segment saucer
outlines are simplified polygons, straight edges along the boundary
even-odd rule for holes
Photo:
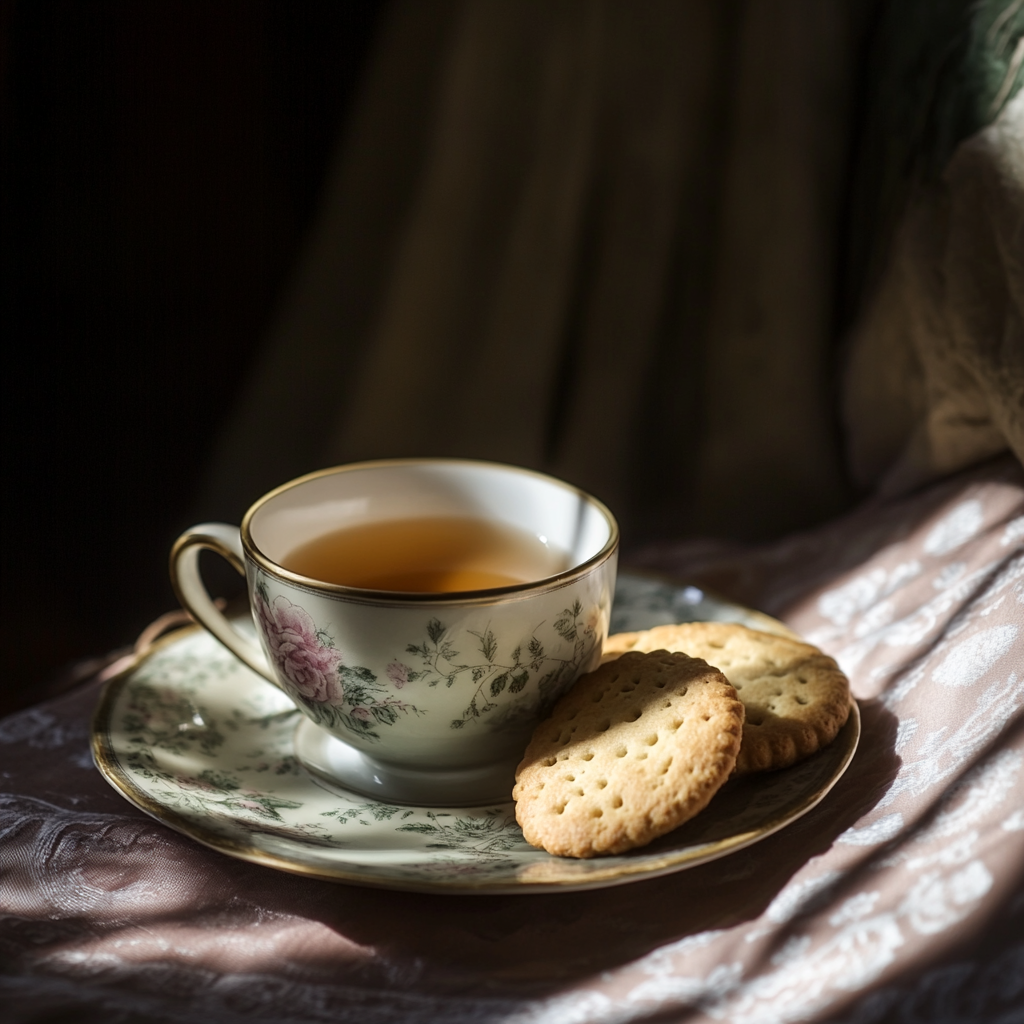
[[[296,730],[304,719],[285,696],[238,661],[204,630],[193,626],[168,636],[106,687],[93,721],[93,756],[103,776],[132,803],[169,826],[223,853],[283,870],[320,878],[409,891],[508,894],[597,888],[665,874],[710,861],[757,842],[791,823],[819,803],[844,773],[856,751],[861,725],[856,705],[836,740],[825,750],[790,769],[729,781],[700,815],[647,846],[622,855],[580,861],[554,857],[525,843],[511,801],[470,808],[386,802],[349,791],[302,765],[296,755]],[[611,632],[696,620],[735,621],[757,628],[790,633],[785,627],[761,613],[713,598],[697,588],[621,573],[616,590]],[[307,764],[318,756],[314,746],[300,739]]]
[[[321,785],[341,795],[356,793],[389,803],[429,806],[472,807],[488,802],[502,802],[512,790],[520,756],[472,768],[447,770],[407,768],[379,761],[319,728],[309,718],[301,717],[293,736],[293,749],[299,764],[318,778]]]

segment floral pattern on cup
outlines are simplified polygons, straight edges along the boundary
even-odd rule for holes
[[[371,670],[360,666],[347,666],[333,639],[324,629],[318,628],[308,612],[282,595],[270,599],[266,582],[260,579],[254,588],[253,604],[268,656],[293,699],[300,702],[317,724],[329,728],[342,727],[363,738],[380,739],[377,727],[393,725],[403,715],[424,713],[414,705],[392,696]]]
[[[451,687],[457,683],[468,690],[468,702],[460,716],[449,723],[456,730],[478,721],[494,732],[535,718],[554,702],[588,665],[596,646],[600,609],[591,609],[585,616],[579,599],[559,614],[544,637],[541,623],[530,637],[503,654],[493,629],[467,630],[459,637],[435,616],[426,623],[424,640],[406,645],[405,652],[421,664],[418,668],[394,657],[385,667],[383,680],[368,667],[347,665],[333,638],[301,607],[282,595],[270,598],[266,580],[257,580],[252,602],[268,656],[290,695],[306,709],[316,724],[332,729],[340,726],[363,738],[381,739],[377,727],[393,725],[402,716],[428,713],[394,694],[413,684]]]
[[[417,656],[424,668],[417,671],[402,663],[392,662],[387,673],[396,687],[420,679],[433,687],[442,682],[448,687],[464,682],[473,687],[470,700],[460,717],[451,721],[451,729],[460,729],[470,723],[486,718],[488,727],[499,728],[535,717],[558,698],[576,678],[596,647],[597,611],[581,622],[582,606],[578,599],[556,619],[551,628],[557,636],[554,649],[549,651],[535,634],[502,657],[493,630],[468,631],[457,649],[448,629],[435,617],[426,624],[426,639],[419,644],[408,644],[405,653]],[[511,695],[522,693],[533,680],[538,684],[520,698],[499,704],[496,699],[506,691]],[[467,645],[476,649],[470,655],[460,653]]]
[[[343,660],[331,637],[317,628],[309,613],[283,596],[277,596],[271,602],[265,582],[261,581],[256,586],[254,607],[270,658],[278,673],[286,679],[305,703],[343,705],[344,689],[337,674]]]

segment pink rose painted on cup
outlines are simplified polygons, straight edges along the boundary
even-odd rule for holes
[[[258,587],[253,599],[258,619],[273,664],[283,677],[289,681],[304,699],[318,703],[342,704],[344,697],[343,687],[338,677],[338,669],[342,663],[342,656],[329,642],[325,643],[310,615],[303,609],[281,595],[268,604]]]
[[[411,681],[414,676],[413,671],[410,667],[396,661],[392,661],[386,668],[386,673],[391,682],[396,688],[401,689]]]

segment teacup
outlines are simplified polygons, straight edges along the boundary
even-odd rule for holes
[[[561,481],[525,469],[465,460],[418,459],[361,463],[316,472],[280,486],[255,502],[238,527],[215,523],[197,525],[178,538],[171,555],[171,578],[183,606],[245,664],[285,692],[305,716],[295,733],[296,758],[326,783],[395,803],[459,806],[509,799],[515,768],[536,723],[579,676],[597,666],[607,633],[616,574],[618,529],[612,514],[596,499]],[[490,589],[437,593],[368,589],[319,580],[285,568],[292,552],[335,530],[421,518],[483,521],[525,532],[566,553],[564,567],[554,575]],[[201,581],[197,556],[204,547],[219,553],[244,575],[259,647],[218,610]]]

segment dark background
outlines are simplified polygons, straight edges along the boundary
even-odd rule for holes
[[[2,559],[0,563],[1,714],[44,697],[72,680],[68,666],[130,643],[148,622],[178,605],[167,580],[167,554],[176,534],[203,515],[196,498],[215,439],[267,330],[308,228],[373,42],[389,12],[389,0],[230,0],[137,3],[124,0],[0,0],[0,242],[0,317],[4,342]],[[990,0],[862,0],[865,34],[858,60],[852,154],[837,287],[835,338],[841,338],[883,265],[892,233],[914,188],[939,174],[958,141],[984,124],[1005,69],[992,59],[989,28],[1003,6]],[[212,590],[237,584],[227,568],[213,560]]]
[[[5,357],[3,416],[2,678],[0,715],[53,691],[75,660],[128,644],[149,621],[177,605],[167,580],[167,554],[174,537],[187,525],[212,442],[256,351],[293,265],[384,7],[382,0],[285,2],[281,0],[158,3],[21,0],[2,7],[2,316]]]

